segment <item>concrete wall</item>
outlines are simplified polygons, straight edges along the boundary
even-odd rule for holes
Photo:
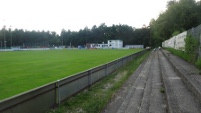
[[[201,57],[201,25],[200,25],[196,27],[183,32],[173,37],[172,37],[169,39],[162,42],[162,47],[166,47],[173,48],[178,50],[182,50],[185,51],[185,38],[188,36],[192,35],[199,43],[199,48],[197,50],[199,57]]]

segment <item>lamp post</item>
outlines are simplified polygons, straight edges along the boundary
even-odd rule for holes
[[[65,31],[64,28],[63,28],[61,32],[61,45],[63,49],[63,43],[64,39],[63,41]]]
[[[5,27],[7,26],[4,26],[4,47],[6,51],[6,42],[5,31]]]
[[[2,40],[1,42],[1,50],[2,48]]]
[[[10,44],[11,46],[10,46],[12,50],[12,27],[11,25],[10,28],[10,32],[11,40]]]
[[[62,49],[63,47],[63,33],[62,35]]]
[[[6,42],[8,41],[4,41],[4,42],[5,52],[6,50]]]

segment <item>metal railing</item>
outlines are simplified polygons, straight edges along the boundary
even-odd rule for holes
[[[15,96],[2,101],[0,101],[0,113],[43,113],[55,106],[60,104],[63,101],[80,91],[86,88],[91,86],[94,83],[106,76],[110,74],[127,63],[132,60],[136,57],[145,53],[148,50],[143,50],[141,51],[125,57],[120,58],[103,65],[98,66],[80,73],[72,75],[72,76],[64,78],[37,88],[21,94]]]

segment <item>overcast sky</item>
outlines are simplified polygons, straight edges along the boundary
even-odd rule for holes
[[[43,30],[56,31],[58,34],[63,28],[67,30],[69,29],[73,31],[77,31],[86,27],[90,28],[94,25],[98,26],[102,23],[104,23],[108,26],[111,26],[113,24],[126,24],[133,27],[140,28],[144,25],[142,24],[148,25],[151,19],[154,18],[156,19],[160,13],[166,9],[166,4],[168,0],[0,0],[0,28],[3,28],[4,24],[8,29],[11,25],[13,30],[15,28],[27,30]]]

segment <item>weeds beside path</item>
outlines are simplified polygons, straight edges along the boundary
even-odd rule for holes
[[[113,96],[115,93],[124,83],[129,77],[137,68],[143,61],[145,59],[146,59],[150,52],[148,52],[143,55],[136,58],[132,61],[117,71],[110,75],[104,78],[100,81],[96,83],[91,87],[85,90],[70,98],[60,105],[58,108],[50,110],[48,113],[75,113],[73,112],[80,113],[96,113],[101,112],[101,111],[107,104]]]

